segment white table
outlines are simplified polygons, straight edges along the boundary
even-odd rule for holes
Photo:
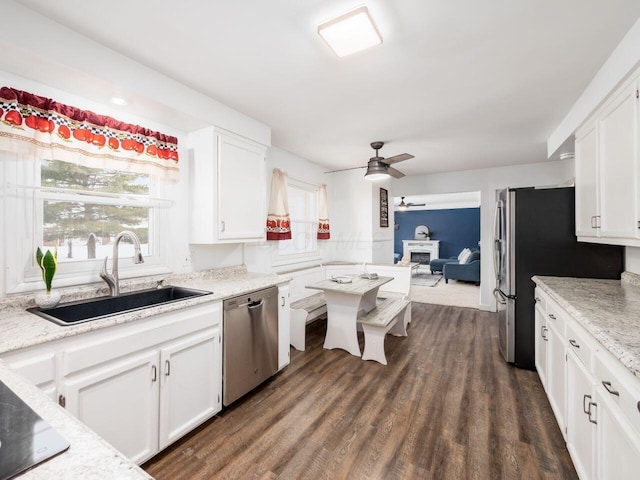
[[[338,283],[329,279],[305,286],[309,288],[324,291],[327,305],[327,331],[324,344],[325,349],[341,348],[355,356],[361,356],[357,335],[357,319],[359,315],[364,315],[376,307],[376,298],[380,286],[393,280],[393,277],[380,277],[374,280],[364,279],[357,276],[351,276],[352,283]]]

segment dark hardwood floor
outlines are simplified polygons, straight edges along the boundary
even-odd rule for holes
[[[268,382],[145,464],[145,470],[158,479],[294,479],[571,479],[577,477],[544,391],[535,372],[521,370],[507,365],[498,353],[496,314],[465,308],[413,303],[413,320],[407,338],[386,336],[387,366],[359,359],[341,350],[323,350],[322,345],[326,325],[321,321],[307,327],[307,351],[292,351],[291,364]]]

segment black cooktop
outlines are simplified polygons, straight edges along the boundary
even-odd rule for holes
[[[70,448],[68,442],[61,436],[10,389],[2,382],[0,382],[0,480],[9,479]]]

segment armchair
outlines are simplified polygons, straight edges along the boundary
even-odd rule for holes
[[[443,267],[443,274],[446,284],[449,279],[473,282],[478,286],[480,283],[480,251],[474,250],[471,254],[467,262],[468,263],[461,264],[456,261],[445,263]]]

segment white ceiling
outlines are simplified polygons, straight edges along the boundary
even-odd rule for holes
[[[408,152],[416,157],[395,166],[411,175],[546,161],[546,141],[618,43],[640,15],[639,0],[371,0],[365,1],[385,41],[381,46],[340,60],[331,52],[316,33],[317,25],[362,3],[361,0],[179,0],[112,0],[108,2],[29,0],[18,2],[104,45],[212,97],[272,127],[272,144],[332,169],[362,166],[372,155],[370,141],[385,140],[382,157]]]

